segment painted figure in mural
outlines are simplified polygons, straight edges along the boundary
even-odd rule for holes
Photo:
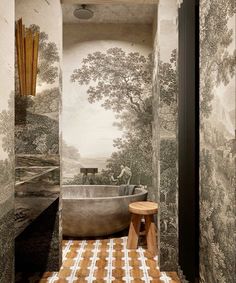
[[[118,183],[118,179],[115,179],[113,173],[110,178],[110,180],[111,180],[113,184],[117,184]]]
[[[121,174],[120,172],[119,176],[117,176],[117,179],[119,179],[123,178],[124,182],[128,185],[129,185],[132,177],[132,173],[130,168],[127,166],[122,165],[120,166],[121,170]]]

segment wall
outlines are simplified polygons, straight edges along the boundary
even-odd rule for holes
[[[36,97],[23,97],[19,95],[19,86],[16,82],[15,101],[15,152],[16,156],[15,217],[15,234],[16,238],[15,245],[16,267],[17,271],[51,271],[60,269],[61,259],[61,236],[60,213],[60,145],[59,120],[61,88],[61,69],[62,19],[60,1],[58,0],[33,1],[27,0],[16,0],[15,14],[16,20],[22,17],[24,25],[40,30],[39,57],[36,94]]]
[[[236,127],[235,118],[235,97],[236,93],[235,88],[235,21],[235,1],[225,0],[217,1],[219,0],[206,1],[200,0],[200,50],[201,54],[200,61],[200,151],[200,175],[201,173],[200,187],[200,281],[208,283],[224,282],[231,283],[235,282],[235,261],[236,247],[235,234],[236,228],[235,223],[235,219],[236,155],[236,142],[235,131]]]
[[[0,193],[0,283],[7,283],[14,282],[13,270],[14,268],[14,153],[14,143],[13,145],[14,137],[14,107],[13,102],[14,80],[14,1],[4,0],[0,2],[0,92],[1,96],[0,111]]]
[[[198,195],[199,187],[199,117],[199,106],[198,76],[199,60],[198,51],[199,47],[198,25],[198,3],[194,0],[185,1],[181,4],[178,15],[178,31],[179,35],[178,60],[178,87],[179,91],[178,102],[178,196],[179,200],[178,205],[178,222],[179,236],[178,240],[179,252],[179,264],[182,271],[179,275],[183,272],[186,278],[190,282],[194,282],[199,276],[199,199]]]
[[[161,270],[170,271],[176,271],[178,266],[178,180],[177,163],[178,159],[177,152],[177,148],[178,144],[177,139],[178,88],[177,81],[177,68],[176,64],[177,60],[178,35],[177,16],[177,5],[175,0],[164,0],[159,2],[156,25],[154,25],[154,61],[153,84],[153,112],[154,117],[153,128],[153,165],[154,179],[153,190],[151,195],[153,200],[156,200],[159,204],[158,221],[160,256],[160,266]]]
[[[95,24],[90,23],[86,24],[64,24],[63,75],[63,138],[64,142],[63,149],[63,182],[73,184],[123,184],[127,182],[126,178],[116,179],[121,171],[120,165],[128,166],[132,172],[131,183],[151,186],[152,172],[151,161],[152,157],[151,130],[152,111],[151,100],[152,61],[151,57],[152,47],[152,26],[148,24]],[[84,167],[98,168],[98,174],[85,179],[79,170]]]

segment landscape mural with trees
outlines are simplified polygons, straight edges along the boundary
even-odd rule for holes
[[[151,54],[147,57],[137,52],[126,53],[122,48],[114,47],[116,48],[110,48],[104,52],[98,51],[88,55],[83,59],[83,63],[81,67],[75,70],[71,76],[71,81],[80,85],[88,85],[87,94],[89,103],[95,103],[102,100],[101,108],[110,109],[116,114],[116,121],[113,126],[118,128],[122,131],[123,136],[114,140],[114,146],[116,150],[107,161],[106,169],[104,169],[95,177],[95,183],[100,184],[108,184],[112,183],[111,176],[118,176],[121,170],[119,166],[123,165],[128,166],[132,172],[132,183],[137,184],[147,184],[151,185],[152,181],[152,104],[152,58]],[[72,182],[80,182],[79,176],[76,176]],[[93,81],[95,84],[90,85]]]
[[[83,65],[74,71],[70,81],[88,85],[92,81],[96,82],[96,85],[89,86],[87,92],[89,103],[95,103],[102,100],[101,106],[105,109],[111,109],[116,115],[116,121],[114,126],[119,128],[123,133],[123,137],[114,140],[114,147],[117,149],[107,161],[106,169],[101,172],[101,182],[111,183],[111,176],[118,176],[120,172],[120,165],[128,166],[132,172],[132,182],[136,184],[145,183],[151,184],[152,170],[152,146],[151,142],[152,130],[152,86],[151,82],[152,76],[152,59],[150,54],[147,58],[137,52],[127,53],[120,48],[117,47],[108,49],[106,52],[96,52],[87,56],[83,61]]]
[[[235,230],[236,226],[235,217],[236,158],[235,115],[236,108],[235,101],[235,72],[236,62],[235,39],[235,0],[200,0],[200,7],[200,101],[200,182],[200,275],[202,283],[231,283],[235,282],[235,255],[236,251],[235,240]]]
[[[71,82],[79,86],[83,85],[87,86],[86,95],[90,104],[101,102],[101,106],[106,110],[112,110],[115,114],[116,121],[112,125],[118,127],[122,132],[122,137],[113,140],[114,151],[107,160],[106,168],[101,170],[96,176],[88,180],[88,183],[97,184],[115,184],[114,180],[120,173],[122,165],[128,166],[132,172],[131,183],[145,185],[149,187],[153,185],[153,150],[152,146],[153,142],[153,91],[152,87],[153,65],[152,53],[147,56],[142,55],[138,52],[126,52],[120,48],[110,48],[103,52],[98,51],[88,55],[84,58],[79,68],[75,69],[71,75]],[[176,131],[177,97],[176,50],[173,49],[169,62],[159,62],[159,66],[161,70],[160,86],[161,88],[160,115],[161,127],[166,133]],[[167,140],[163,149],[169,150],[169,158],[166,159],[166,151],[162,152],[163,172],[162,190],[166,192],[166,187],[170,187],[168,180],[171,180],[171,174],[177,174],[173,172],[172,163],[175,162],[175,154],[172,140]],[[79,160],[79,150],[72,146],[68,146],[64,140],[63,150],[64,160],[64,166],[69,173],[72,164],[66,162],[66,157],[75,156],[74,161]],[[68,184],[82,184],[84,179],[82,174],[78,172],[73,178],[64,182]],[[74,168],[79,171],[81,168],[74,163]],[[171,187],[176,188],[174,183]],[[167,159],[171,163],[170,167]],[[70,147],[71,151],[67,151]]]

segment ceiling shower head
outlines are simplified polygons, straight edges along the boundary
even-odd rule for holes
[[[93,12],[92,10],[88,9],[86,5],[81,5],[81,7],[74,10],[74,13],[73,11],[74,16],[78,18],[79,19],[86,20],[92,18],[94,13]]]

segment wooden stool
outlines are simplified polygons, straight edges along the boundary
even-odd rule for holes
[[[145,232],[147,241],[147,245],[148,251],[155,255],[157,252],[156,225],[155,227],[154,218],[154,214],[156,214],[158,210],[158,208],[157,204],[153,202],[144,201],[142,202],[136,202],[129,204],[129,210],[131,213],[131,220],[128,237],[127,246],[128,249],[137,249],[139,234],[140,236],[140,227],[142,218],[144,217],[145,221]]]

